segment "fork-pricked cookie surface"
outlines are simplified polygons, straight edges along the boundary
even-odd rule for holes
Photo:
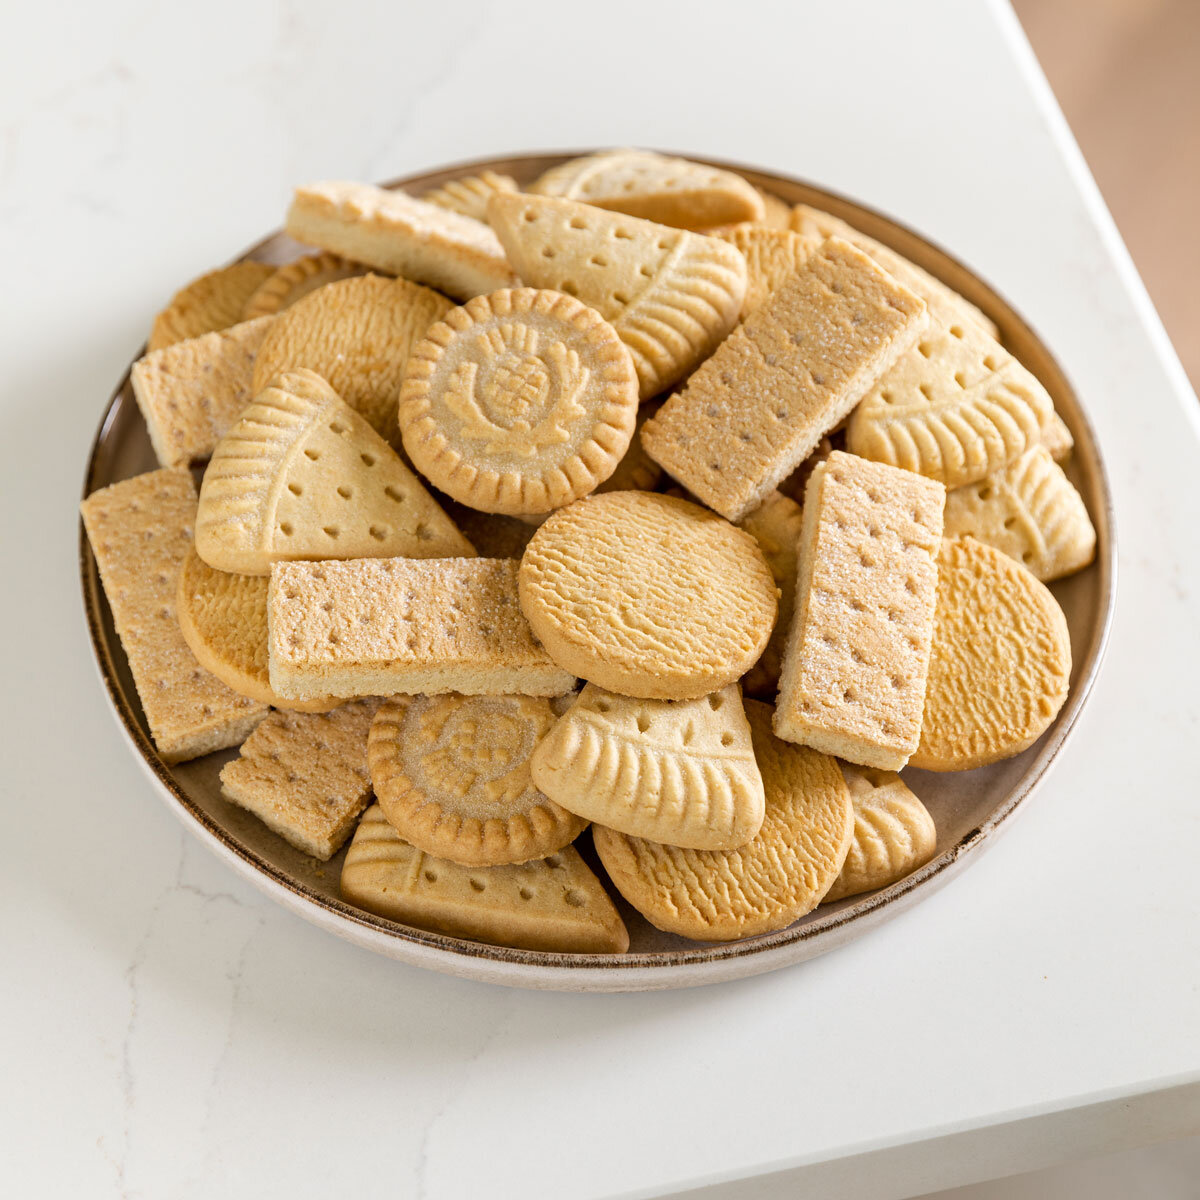
[[[578,298],[610,322],[633,356],[643,401],[658,395],[708,356],[736,323],[745,292],[746,268],[742,255],[726,242],[555,197],[499,194],[490,200],[487,217],[524,284],[561,291]]]
[[[249,318],[243,311],[249,299],[263,283],[275,273],[275,268],[267,263],[247,261],[210,271],[187,284],[174,295],[168,305],[155,317],[147,344],[148,351],[153,351],[212,332],[222,330]]]
[[[672,845],[704,849],[730,849],[747,843],[761,827],[765,805],[762,780],[755,758],[739,688],[733,684],[708,697],[686,701],[636,700],[588,684],[535,750],[531,764],[533,779],[545,794],[571,812],[622,833]]]
[[[547,798],[533,783],[529,760],[539,741],[548,733],[557,719],[548,699],[528,696],[395,696],[382,705],[371,726],[368,757],[373,787],[384,814],[402,838],[424,851],[463,865],[494,866],[546,857],[573,841],[588,823]]]
[[[404,448],[416,467],[442,491],[482,511],[514,514],[545,513],[588,493],[611,475],[629,446],[638,409],[638,382],[629,353],[607,321],[572,296],[548,290],[516,289],[481,296],[446,314],[414,348],[406,366],[397,413]]]
[[[312,292],[327,284],[369,273],[369,268],[349,261],[329,252],[304,256],[278,268],[257,288],[247,301],[241,319],[248,320],[263,316],[276,315]]]

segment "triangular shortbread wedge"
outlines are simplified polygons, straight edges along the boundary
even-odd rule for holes
[[[747,264],[748,282],[741,313],[743,319],[764,303],[774,291],[805,265],[809,257],[821,246],[822,238],[808,237],[790,231],[749,224],[721,232],[718,236],[732,244],[743,254]]]
[[[931,859],[936,851],[936,828],[928,810],[897,774],[843,763],[842,768],[854,808],[854,838],[838,879],[823,899],[828,902],[888,886],[912,873]]]
[[[953,488],[979,480],[1007,465],[1042,438],[1042,430],[1053,415],[1053,403],[1041,383],[994,339],[974,325],[935,317],[922,337],[878,381],[855,410],[847,427],[847,448],[854,454],[923,474]]]
[[[421,200],[485,223],[488,200],[495,192],[515,192],[519,189],[514,179],[509,176],[486,170],[479,174],[456,179],[423,194]]]
[[[599,880],[570,845],[550,856],[522,864],[490,867],[465,867],[423,853],[403,840],[376,805],[366,811],[348,850],[341,874],[341,894],[347,902],[399,923],[472,940],[530,950],[564,953],[624,953],[629,947],[628,932]]]
[[[304,256],[278,268],[259,286],[246,303],[242,316],[243,321],[263,316],[275,315],[326,284],[368,273],[369,268],[348,261],[330,252]]]
[[[287,216],[286,231],[291,237],[387,272],[432,286],[460,300],[518,284],[498,240],[485,223],[402,193],[360,183],[329,181],[298,187]]]
[[[1093,561],[1097,536],[1081,496],[1043,445],[1036,445],[999,472],[979,482],[948,492],[945,513],[945,534],[952,537],[967,534],[998,549],[1024,564],[1037,579],[1047,582],[1078,571]]]
[[[175,293],[168,305],[155,317],[147,345],[148,351],[155,351],[182,341],[227,328],[247,318],[243,311],[248,299],[276,270],[270,264],[258,262],[241,262],[205,273]]]
[[[570,160],[548,170],[528,188],[532,193],[569,199],[675,227],[697,229],[737,222],[761,220],[764,216],[763,198],[746,180],[732,172],[678,158],[636,149],[618,149]]]
[[[611,323],[632,354],[643,400],[659,394],[709,355],[737,321],[745,292],[747,267],[740,253],[725,242],[559,198],[498,194],[489,201],[488,218],[525,285],[565,292],[593,308]]]
[[[258,575],[269,574],[273,561],[389,557],[441,558],[473,554],[473,549],[406,465],[360,415],[346,405],[323,379],[308,370],[282,373],[248,408],[215,450],[202,482],[196,530],[196,548],[205,562],[221,571]]]
[[[701,849],[733,849],[748,842],[761,828],[765,800],[738,685],[730,685],[708,697],[687,701],[640,700],[618,695],[589,684],[535,750],[531,764],[533,779],[541,791],[566,809],[619,832],[664,843]]]

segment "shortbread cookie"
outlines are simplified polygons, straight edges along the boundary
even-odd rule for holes
[[[569,199],[673,227],[697,229],[737,222],[761,220],[766,215],[761,195],[745,180],[732,172],[643,150],[618,149],[570,160],[545,172],[528,190],[532,193]]]
[[[516,270],[527,286],[554,289],[577,297],[611,323],[632,354],[643,400],[655,397],[709,356],[737,321],[745,291],[746,269],[742,255],[726,242],[557,198],[500,194],[489,201],[488,217]]]
[[[1091,563],[1095,552],[1096,534],[1081,496],[1043,445],[1036,445],[1004,469],[979,482],[948,492],[945,513],[945,536],[968,534],[1023,563],[1037,579],[1047,582],[1076,572]]]
[[[191,474],[186,468],[159,470],[128,479],[91,494],[81,505],[81,512],[108,602],[153,741],[165,762],[180,762],[241,743],[267,712],[266,705],[235,692],[199,665],[184,640],[175,614],[178,577],[190,546],[197,501]]]
[[[598,856],[621,894],[656,927],[691,939],[726,942],[784,928],[816,907],[837,879],[852,841],[854,822],[850,796],[836,760],[813,750],[781,742],[771,732],[771,709],[755,700],[745,703],[766,795],[765,818],[758,835],[741,848],[727,851],[684,849],[624,835],[598,825],[592,827]]]
[[[936,851],[936,831],[932,817],[922,803],[895,773],[842,764],[843,773],[850,792],[854,811],[854,835],[848,855],[836,882],[823,899],[828,902],[889,886],[912,873],[931,859]]]
[[[255,361],[274,318],[264,317],[166,346],[139,359],[131,369],[130,382],[157,457],[164,466],[181,466],[207,457],[254,395],[253,381]]]
[[[420,198],[424,201],[482,222],[486,222],[487,205],[491,195],[497,192],[516,192],[518,188],[515,180],[509,176],[486,170],[478,174],[450,181],[440,187],[424,193]]]
[[[556,665],[537,641],[517,602],[517,563],[510,559],[394,559],[277,563],[273,568],[268,602],[270,681],[276,693],[290,699],[427,693],[560,695],[574,688],[574,675]]]
[[[573,847],[525,864],[485,868],[465,867],[425,854],[404,841],[375,805],[366,811],[348,850],[341,874],[341,894],[347,902],[402,924],[477,941],[535,951],[588,954],[623,953],[629,948],[628,932],[600,882]]]
[[[239,757],[223,767],[220,776],[224,797],[249,811],[296,848],[319,859],[328,860],[343,844],[372,796],[367,761],[368,732],[378,703],[374,698],[345,703],[326,713],[270,712],[242,746]]]
[[[189,549],[180,574],[176,598],[176,610],[181,633],[200,665],[238,693],[272,706],[319,713],[337,706],[339,700],[290,701],[279,698],[269,685],[267,600],[269,581],[265,576],[239,575],[213,569],[200,558],[193,545]]]
[[[452,310],[414,347],[405,370],[397,414],[405,450],[416,468],[439,489],[476,509],[511,514],[546,513],[588,493],[611,475],[631,442],[638,406],[638,382],[629,353],[609,323],[576,299],[554,290],[501,290]]]
[[[204,274],[175,293],[167,307],[155,317],[146,347],[153,351],[215,331],[222,330],[249,318],[243,314],[246,303],[264,281],[276,272],[271,264],[256,262],[240,262]]]
[[[217,446],[202,482],[196,530],[197,550],[206,563],[220,570],[252,575],[267,575],[273,561],[384,557],[441,558],[473,555],[472,547],[399,457],[357,412],[345,405],[323,379],[307,369],[281,373],[255,400]]]
[[[798,205],[793,209],[791,229],[806,236],[838,237],[854,245],[872,258],[898,282],[925,300],[931,311],[947,311],[963,321],[973,324],[993,339],[999,336],[996,324],[973,304],[926,271],[887,246],[864,234],[846,222],[826,212],[804,205]]]
[[[382,705],[370,729],[369,764],[374,792],[385,815],[402,838],[423,851],[467,866],[495,866],[542,858],[571,843],[588,824],[539,792],[530,775],[530,755],[557,720],[548,699],[535,696],[393,696]]]
[[[369,273],[367,267],[348,261],[333,253],[324,252],[302,257],[275,270],[248,299],[242,314],[243,321],[263,316],[275,315],[294,304],[308,294],[327,284]]]
[[[1051,411],[1042,426],[1040,440],[1054,461],[1061,464],[1069,457],[1074,447],[1074,440],[1070,430],[1057,412]]]
[[[813,452],[803,461],[799,467],[780,483],[778,490],[799,504],[803,503],[805,489],[812,472],[820,462],[825,461],[835,449],[843,447],[839,444],[835,446],[834,441],[829,435],[821,438]],[[840,444],[844,439],[837,438]]]
[[[811,475],[804,504],[794,615],[784,656],[774,728],[779,736],[872,768],[899,770],[918,747],[937,592],[937,557],[943,524],[944,489],[934,481],[837,451]]]
[[[286,221],[286,232],[297,240],[323,248],[355,261],[436,288],[460,300],[518,284],[495,234],[484,223],[400,192],[352,182],[322,182],[297,188]]]
[[[718,234],[722,239],[735,246],[744,256],[747,266],[747,288],[741,311],[742,319],[764,304],[774,291],[804,266],[808,259],[822,244],[822,238],[804,236],[785,229],[775,229],[757,225],[743,225]]]
[[[435,292],[408,281],[369,275],[328,284],[304,298],[279,316],[261,348],[254,376],[255,395],[265,389],[280,372],[306,368],[324,377],[349,406],[361,413],[384,438],[396,437],[395,412],[403,371],[412,346],[454,305]]]
[[[705,698],[683,701],[630,699],[588,684],[533,753],[532,780],[543,792],[571,812],[622,833],[672,845],[703,849],[732,849],[745,844],[759,832],[764,816],[764,792],[738,687],[735,683]]]
[[[706,504],[735,522],[751,511],[814,450],[820,438],[834,428],[916,340],[927,322],[924,302],[892,281],[870,258],[843,241],[831,238],[809,256],[803,267],[740,325],[645,427],[640,436],[649,455]]]
[[[641,406],[634,434],[625,453],[611,475],[595,489],[597,493],[628,490],[653,491],[662,479],[663,473],[659,465],[650,458],[641,443],[639,434],[641,426],[658,410],[652,402]]]
[[[754,538],[694,504],[655,494],[629,491],[588,497],[550,516],[530,541],[520,564],[520,604],[534,632],[558,666],[611,691],[644,698],[689,699],[703,697],[738,679],[760,657],[776,617],[775,582]]]
[[[1048,589],[1023,566],[1001,552],[968,536],[944,540],[938,560],[937,608],[919,747],[909,760],[912,766],[935,771],[968,770],[1016,755],[1032,745],[1058,714],[1068,694],[1072,659],[1069,632],[1063,612]]]
[[[847,448],[853,453],[938,479],[949,488],[963,486],[998,471],[1041,440],[1042,430],[1053,414],[1053,404],[1041,383],[993,339],[973,325],[963,322],[946,323],[940,317],[874,386],[854,412],[847,427]]]
[[[802,523],[801,505],[778,491],[769,494],[762,504],[740,522],[740,526],[755,537],[775,580],[779,594],[778,616],[770,639],[762,655],[742,680],[743,691],[752,696],[774,696],[778,686],[784,652],[793,614],[797,577],[797,562]]]

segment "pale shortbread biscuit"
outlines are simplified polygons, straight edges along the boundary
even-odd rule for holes
[[[935,853],[937,836],[933,820],[927,809],[896,773],[842,764],[842,770],[851,795],[854,812],[854,835],[848,855],[837,880],[823,899],[828,902],[889,886],[910,874],[930,860]]]
[[[804,504],[794,614],[784,656],[774,728],[779,736],[869,767],[899,770],[918,747],[937,592],[937,557],[943,525],[944,489],[935,481],[836,451],[811,475]]]
[[[240,744],[267,712],[266,705],[235,692],[199,665],[184,639],[176,617],[176,593],[179,574],[191,543],[197,500],[190,472],[185,468],[159,470],[128,479],[91,494],[81,505],[81,513],[113,618],[152,738],[164,762],[179,762]]]
[[[743,254],[747,265],[747,288],[741,311],[742,319],[764,304],[774,291],[804,266],[808,259],[822,244],[822,238],[804,236],[787,230],[755,225],[743,225],[720,233],[720,237],[734,246]]]
[[[239,757],[223,767],[220,776],[224,797],[248,810],[296,848],[323,861],[335,854],[353,830],[357,819],[372,798],[367,761],[368,733],[378,700],[366,699],[343,704],[326,713],[270,712],[242,746]]]
[[[641,437],[648,454],[698,498],[730,520],[740,520],[808,457],[822,436],[834,428],[916,340],[927,323],[925,305],[916,295],[896,284],[866,255],[843,241],[831,238],[814,251],[799,270],[738,327],[643,429]]]
[[[239,575],[213,569],[201,559],[192,545],[180,573],[176,597],[176,612],[182,635],[200,665],[238,693],[272,706],[310,712],[324,712],[338,705],[339,700],[289,701],[276,696],[269,684],[267,603],[269,580],[264,576]]]
[[[524,864],[484,868],[465,867],[425,854],[402,840],[376,804],[366,811],[348,850],[341,874],[341,895],[347,902],[401,924],[467,939],[526,950],[583,954],[624,953],[629,947],[628,932],[601,883],[573,847]]]
[[[792,230],[807,236],[838,237],[854,245],[871,257],[898,282],[925,300],[931,312],[944,311],[977,327],[993,338],[1000,336],[996,324],[973,304],[926,271],[887,246],[864,234],[846,222],[826,212],[801,204],[794,207],[790,226]]]
[[[445,315],[413,349],[406,367],[396,416],[405,449],[414,466],[439,489],[476,509],[510,514],[545,513],[590,492],[611,475],[629,446],[639,404],[638,382],[629,353],[609,323],[579,301],[560,292],[517,288],[479,297]]]
[[[938,479],[951,489],[973,482],[1001,469],[1042,439],[1042,431],[1053,415],[1053,403],[1042,384],[994,339],[970,323],[945,320],[935,314],[928,330],[874,386],[854,412],[847,427],[847,448],[853,453]]]
[[[948,492],[945,511],[945,535],[949,537],[967,534],[996,548],[1025,565],[1035,577],[1046,583],[1085,568],[1095,557],[1096,534],[1082,498],[1043,444],[1032,447],[1007,467],[981,481]]]
[[[745,846],[727,851],[683,849],[629,836],[593,825],[594,842],[602,863],[624,898],[657,928],[696,940],[729,941],[785,928],[817,906],[839,875],[852,840],[854,825],[851,798],[836,760],[811,749],[782,742],[771,733],[771,708],[752,699],[745,704],[765,791],[765,819],[758,834]]]
[[[610,322],[631,352],[644,401],[659,394],[709,356],[737,321],[745,291],[746,269],[742,255],[726,242],[558,198],[500,194],[489,201],[488,218],[525,285],[560,291],[575,296]]]
[[[324,377],[346,403],[366,417],[376,431],[389,440],[396,437],[395,412],[403,371],[412,347],[453,305],[444,296],[406,280],[369,275],[327,284],[280,314],[261,348],[254,374],[254,394],[263,391],[280,372],[306,368]]]
[[[796,590],[798,555],[802,524],[801,506],[777,490],[768,495],[762,504],[740,522],[740,526],[755,537],[775,580],[779,594],[778,616],[768,644],[762,655],[742,680],[743,689],[749,695],[763,697],[776,695],[784,652],[792,619]]]
[[[557,720],[549,700],[541,697],[441,695],[391,698],[382,705],[371,727],[368,757],[373,789],[384,814],[403,839],[427,853],[467,866],[496,866],[542,858],[571,843],[588,824],[539,792],[530,775],[530,755]]]
[[[273,568],[268,602],[270,682],[277,694],[291,699],[427,693],[560,695],[573,689],[575,676],[556,665],[537,641],[517,602],[517,562],[510,559],[396,559],[277,563]]]
[[[285,231],[297,240],[326,249],[357,262],[428,285],[460,300],[519,284],[494,233],[484,223],[400,192],[358,183],[334,181],[298,187],[287,216]]]
[[[304,256],[275,270],[247,300],[242,315],[242,320],[249,320],[262,316],[275,315],[294,304],[313,291],[330,283],[368,273],[368,267],[350,262],[328,251],[317,254]]]
[[[647,151],[620,148],[574,159],[549,169],[528,188],[531,193],[573,200],[673,227],[697,229],[737,222],[761,220],[765,214],[763,199],[753,186],[733,172]]]
[[[778,490],[799,504],[803,503],[806,486],[812,472],[820,462],[825,461],[833,451],[842,446],[835,446],[830,435],[821,438],[813,452],[802,462],[800,466],[780,483]]]
[[[520,563],[520,605],[534,632],[556,663],[570,672],[616,693],[652,699],[690,699],[705,696],[740,678],[766,646],[776,615],[775,581],[753,537],[694,504],[655,494],[629,491],[588,497],[551,515],[532,538]]]
[[[224,329],[249,318],[243,313],[246,303],[264,281],[276,272],[271,264],[256,262],[240,262],[205,273],[175,293],[167,307],[155,317],[146,347],[151,352],[211,332]]]
[[[935,771],[968,770],[1016,755],[1032,745],[1058,714],[1068,694],[1072,661],[1070,638],[1065,616],[1048,588],[1009,556],[970,537],[944,539],[938,561],[937,607],[919,747],[909,761],[912,766]]]
[[[196,529],[197,550],[206,563],[220,570],[252,575],[268,575],[273,561],[385,557],[440,558],[473,555],[473,548],[393,450],[358,413],[346,405],[323,379],[307,369],[281,373],[254,401],[216,448],[202,483]]]
[[[424,193],[420,198],[424,201],[482,222],[486,222],[487,205],[491,195],[497,192],[516,192],[518,188],[515,180],[509,176],[486,170],[474,175],[450,181],[440,187]]]
[[[571,812],[619,832],[667,844],[702,849],[731,849],[745,844],[759,832],[764,816],[764,791],[738,686],[734,683],[707,697],[685,701],[631,699],[588,684],[533,753],[532,778],[542,792]]]
[[[182,466],[207,457],[253,397],[254,366],[261,347],[270,329],[273,318],[264,317],[166,346],[139,359],[131,369],[130,382],[157,457],[164,466]]]
[[[1040,441],[1045,447],[1054,461],[1061,464],[1070,456],[1074,447],[1074,441],[1072,433],[1057,412],[1051,411],[1042,426]]]

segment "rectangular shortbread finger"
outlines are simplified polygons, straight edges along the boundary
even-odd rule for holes
[[[574,676],[554,664],[529,627],[518,603],[517,559],[417,559],[395,558],[273,564],[268,603],[270,682],[279,696],[298,699],[425,693],[560,695],[574,688]]]
[[[868,767],[899,771],[919,743],[933,627],[937,584],[936,557],[942,533],[945,490],[940,483],[894,467],[836,452],[814,469],[805,494],[794,617],[785,652],[774,725],[777,736]]]
[[[166,762],[184,761],[241,743],[268,711],[266,705],[236,693],[200,666],[184,640],[176,616],[176,590],[182,565],[190,545],[197,507],[196,489],[187,468],[155,470],[94,492],[81,504],[81,512],[113,618],[154,743]]]
[[[179,466],[208,457],[253,397],[253,373],[256,356],[273,318],[268,315],[152,351],[134,364],[130,376],[133,392],[145,420],[157,458],[165,466]]]
[[[644,427],[640,437],[648,454],[694,495],[731,521],[739,521],[811,454],[822,435],[836,427],[897,358],[915,342],[927,320],[924,301],[896,283],[861,251],[838,239],[829,239],[758,309],[745,320]]]
[[[230,801],[250,811],[293,846],[321,860],[328,860],[349,836],[372,794],[367,758],[368,733],[378,702],[375,698],[349,702],[327,713],[307,713],[279,710],[271,711],[244,743],[238,758],[225,765],[220,774],[223,793]]]

